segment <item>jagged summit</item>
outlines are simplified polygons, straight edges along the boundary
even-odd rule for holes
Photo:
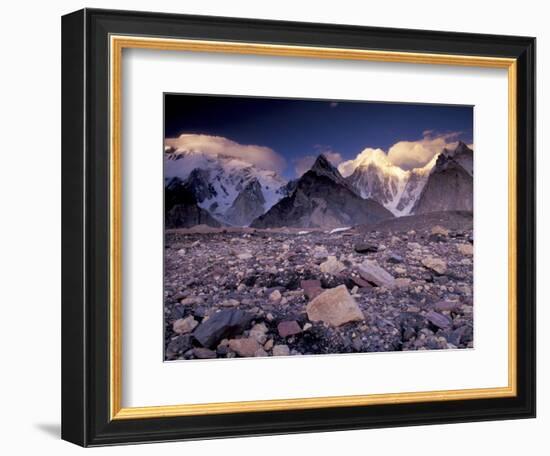
[[[394,217],[392,213],[386,209],[379,203],[371,199],[363,199],[352,189],[350,185],[322,153],[317,158],[312,168],[299,178],[292,193],[278,202],[268,211],[253,221],[251,226],[259,228],[281,227],[285,226],[311,228],[335,228],[366,223],[372,223],[385,219]]]
[[[317,158],[314,163],[310,169],[307,173],[312,173],[318,176],[323,176],[327,177],[333,181],[349,189],[350,191],[355,192],[355,190],[347,181],[342,175],[336,167],[328,160],[324,154],[320,154]]]
[[[320,154],[316,159],[309,171],[310,171],[320,176],[325,176],[330,178],[336,181],[343,181],[343,177],[335,166],[328,160],[324,154]]]

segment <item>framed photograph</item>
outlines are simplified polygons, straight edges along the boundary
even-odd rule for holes
[[[62,438],[83,446],[535,417],[535,38],[85,9],[62,17],[63,270],[62,275]]]

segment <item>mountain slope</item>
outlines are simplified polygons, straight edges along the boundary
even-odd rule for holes
[[[226,214],[226,219],[232,224],[238,226],[247,226],[256,218],[265,212],[265,199],[263,195],[261,185],[257,179],[252,179],[239,194]]]
[[[220,223],[216,220],[205,210],[198,206],[195,196],[185,186],[181,180],[173,177],[165,188],[165,228],[186,228],[197,225],[207,225],[215,227],[220,226]]]
[[[252,222],[251,226],[259,228],[278,227],[333,228],[373,222],[393,217],[392,213],[372,199],[363,199],[354,192],[338,171],[328,161],[324,156],[320,155],[311,169],[304,174],[297,182],[294,190],[290,196],[285,197],[264,214]]]
[[[353,172],[346,177],[346,181],[351,185],[356,192],[364,198],[371,198],[382,204],[395,215],[401,216],[409,213],[416,199],[422,190],[435,160],[429,162],[423,167],[410,170],[404,170],[398,166],[392,164],[388,159],[386,153],[379,149],[364,149],[356,158],[341,165],[340,169]]]
[[[430,174],[422,193],[412,208],[412,214],[419,214],[440,211],[460,210],[465,211],[473,211],[473,152],[464,143],[460,143],[454,151],[445,150],[438,155],[436,163]]]

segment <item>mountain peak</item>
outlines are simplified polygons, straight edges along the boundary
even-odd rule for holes
[[[320,154],[317,158],[310,170],[312,172],[320,176],[324,176],[328,177],[337,182],[342,183],[344,180],[342,176],[336,167],[328,160],[324,154]]]
[[[454,151],[455,155],[461,153],[467,152],[471,152],[471,150],[463,141],[459,141]]]
[[[335,170],[335,168],[326,157],[323,153],[319,154],[314,163],[311,169],[312,170]]]

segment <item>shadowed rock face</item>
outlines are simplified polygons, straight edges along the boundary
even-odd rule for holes
[[[193,194],[197,201],[200,203],[207,199],[211,199],[217,196],[216,190],[209,181],[210,177],[210,171],[196,168],[189,175],[184,184],[185,188]]]
[[[282,199],[265,214],[255,219],[251,226],[259,228],[276,227],[331,228],[355,225],[365,223],[373,223],[385,219],[392,218],[393,214],[377,202],[371,199],[363,199],[350,189],[349,185],[322,154],[317,160],[313,167],[300,178],[293,193],[289,196]]]
[[[220,226],[220,223],[213,218],[207,211],[199,207],[196,199],[192,192],[187,189],[179,178],[173,178],[165,188],[165,228],[186,228],[198,225],[207,225],[215,227]]]
[[[264,209],[265,199],[262,192],[261,185],[257,179],[252,179],[239,194],[228,211],[226,215],[227,220],[232,224],[238,226],[247,226],[256,218],[264,213]]]
[[[419,198],[412,209],[412,213],[419,214],[440,211],[473,211],[473,153],[465,144],[460,143],[455,151],[451,152],[445,151],[439,155],[437,161]]]

